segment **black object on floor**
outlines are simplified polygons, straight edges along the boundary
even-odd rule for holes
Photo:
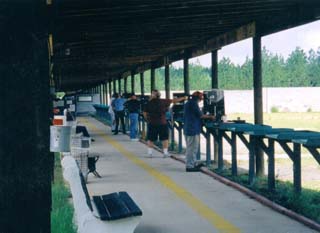
[[[96,163],[99,159],[99,156],[90,156],[92,157],[88,157],[88,174],[91,173],[93,173],[96,177],[101,178],[100,174],[96,171]]]

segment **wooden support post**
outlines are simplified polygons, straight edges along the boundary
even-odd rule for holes
[[[249,144],[249,185],[253,185],[254,184],[255,176],[255,148],[256,142],[255,137],[254,137],[250,135]]]
[[[268,139],[268,152],[269,150],[268,157],[268,189],[273,192],[275,189],[275,153],[275,148],[274,143],[275,145],[275,140],[273,139]]]
[[[131,74],[131,93],[134,93],[135,91],[135,76],[133,72]]]
[[[213,50],[211,54],[211,87],[214,88],[218,88],[218,54],[217,50]],[[214,147],[213,151],[214,155],[214,160],[215,162],[218,161],[218,146],[219,146],[216,140],[214,142]],[[214,135],[217,135],[217,131],[216,134]]]
[[[174,151],[175,147],[175,141],[174,128],[175,130],[174,126],[175,128],[173,118],[171,115],[171,119],[170,123],[171,121],[171,125],[172,127],[170,129],[170,141],[171,139],[170,146],[170,150],[173,151]]]
[[[155,88],[156,90],[155,79],[155,69],[153,68],[151,68],[151,72],[150,76],[151,80],[150,79],[151,86],[151,90],[150,91],[154,90]]]
[[[218,88],[218,54],[217,50],[215,50],[211,52],[211,73],[212,83],[211,87],[214,88]]]
[[[120,95],[122,93],[121,86],[121,79],[119,76],[118,81],[118,91]]]
[[[142,95],[146,94],[144,92],[144,73],[142,73],[144,72],[140,73],[140,83],[141,91],[141,95]]]
[[[105,104],[106,104],[105,93],[105,83],[103,83],[101,84],[102,92],[102,103]]]
[[[231,148],[232,164],[232,176],[237,176],[237,137],[235,132],[231,132]]]
[[[124,77],[124,92],[127,93],[127,77]]]
[[[101,84],[97,87],[99,87],[99,92],[100,100],[100,104],[103,104],[103,96],[102,85]]]
[[[293,163],[294,161],[293,168],[294,188],[296,194],[300,194],[301,192],[301,145],[298,143],[294,143],[293,148],[293,156],[294,158]]]
[[[184,77],[184,91],[186,95],[190,95],[190,88],[189,73],[189,65],[188,58],[185,58],[183,61],[184,67],[183,71]]]
[[[113,93],[117,93],[116,86],[116,79],[113,78],[112,80],[113,84]]]
[[[262,69],[261,42],[261,38],[260,36],[256,36],[254,37],[253,38],[253,75],[254,97],[254,120],[255,124],[263,124],[263,110],[262,87]],[[256,163],[256,175],[260,176],[264,174],[264,158],[263,151],[257,145],[255,149]]]
[[[170,99],[170,75],[169,68],[169,64],[166,64],[165,67],[165,97],[166,99]]]
[[[223,170],[224,166],[223,157],[223,139],[222,132],[219,130],[218,129],[217,136],[217,142],[219,146],[218,147],[218,168],[220,171]]]
[[[106,87],[105,83],[102,83],[102,88],[103,100],[103,104],[106,104],[107,103],[106,98],[106,93],[105,95],[106,91],[105,87]]]
[[[108,87],[109,91],[109,95],[110,103],[111,105],[112,91],[112,81],[110,80],[108,81],[108,85],[109,89]]]
[[[106,81],[105,80],[104,85],[105,89],[104,87],[105,93],[104,91],[105,99],[107,101],[105,101],[107,105],[109,105],[108,92],[108,86]]]
[[[209,166],[211,165],[211,145],[210,141],[211,143],[211,138],[209,130],[207,128],[206,133],[206,165]]]
[[[104,91],[104,84],[102,83],[101,85],[100,83],[101,89],[102,103],[103,104],[105,104],[105,100]]]
[[[0,232],[10,233],[25,232],[46,233],[50,232],[51,190],[51,185],[54,156],[49,151],[50,134],[49,129],[49,121],[52,116],[52,101],[49,88],[49,65],[48,42],[48,31],[43,12],[47,10],[46,1],[22,1],[18,3],[2,3],[7,11],[2,11],[1,20],[8,23],[2,23],[0,29],[0,74],[1,78],[0,93],[0,108],[2,109],[0,119],[0,228]]]

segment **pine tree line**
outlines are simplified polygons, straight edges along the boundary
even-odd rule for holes
[[[270,52],[264,47],[262,50],[262,67],[263,87],[311,87],[320,86],[320,47],[316,52],[312,49],[307,53],[302,49],[298,47],[285,59],[281,56]],[[218,62],[218,72],[219,88],[227,90],[238,90],[253,89],[253,72],[252,59],[247,57],[243,65],[236,65],[228,58],[224,58]],[[189,68],[190,90],[205,90],[211,88],[211,68],[201,66],[198,62],[198,64],[190,64]],[[170,90],[183,90],[183,68],[177,68],[173,66],[170,66]],[[160,68],[155,71],[156,79],[156,85],[157,89],[164,90],[164,68]],[[150,92],[150,71],[146,71],[144,75],[145,91],[146,93]],[[135,84],[137,92],[139,92],[140,84],[140,75],[135,75]],[[130,78],[128,78],[128,87],[130,87]]]

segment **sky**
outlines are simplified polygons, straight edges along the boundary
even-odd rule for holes
[[[262,37],[262,47],[265,46],[267,50],[274,54],[278,54],[282,56],[286,59],[291,52],[297,47],[301,48],[307,53],[310,49],[314,49],[316,52],[320,46],[320,20],[300,26]],[[224,57],[228,57],[233,63],[241,65],[245,62],[246,57],[252,58],[252,39],[250,38],[224,47],[218,51],[218,59],[220,60]],[[190,63],[194,63],[199,62],[202,66],[211,67],[211,54],[207,54],[205,55],[190,59]],[[183,61],[179,61],[172,64],[176,67],[183,67]]]

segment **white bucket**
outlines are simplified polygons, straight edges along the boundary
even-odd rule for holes
[[[50,151],[53,152],[70,152],[70,145],[71,127],[69,126],[50,126]]]

